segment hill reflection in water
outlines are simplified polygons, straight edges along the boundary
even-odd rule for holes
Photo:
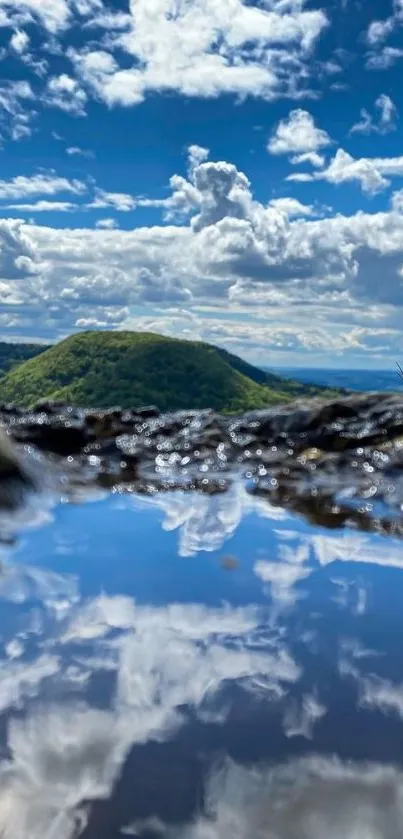
[[[239,482],[224,494],[166,493],[150,497],[107,495],[80,505],[60,504],[33,529],[24,530],[16,547],[4,551],[0,582],[1,618],[0,706],[1,710],[0,833],[9,839],[112,839],[129,835],[144,837],[173,836],[188,839],[324,839],[362,839],[400,839],[403,825],[402,737],[403,693],[400,641],[402,628],[403,554],[400,541],[369,534],[319,529],[252,495]]]

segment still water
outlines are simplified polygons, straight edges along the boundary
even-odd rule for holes
[[[240,482],[225,494],[169,493],[148,497],[105,493],[79,504],[58,504],[21,527],[16,545],[2,549],[0,628],[1,657],[0,682],[0,836],[6,839],[116,839],[120,837],[210,839],[399,839],[403,834],[403,544],[397,540],[351,531],[325,531],[253,497]]]

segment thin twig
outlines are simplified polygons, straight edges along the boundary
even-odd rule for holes
[[[403,380],[403,369],[401,365],[397,362],[397,365],[399,373],[400,378]]]

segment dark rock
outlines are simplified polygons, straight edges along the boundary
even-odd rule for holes
[[[37,413],[42,413],[50,415],[53,415],[60,412],[61,409],[65,408],[65,404],[61,401],[44,400],[40,400],[35,404],[34,411]]]
[[[14,440],[35,445],[44,452],[70,458],[66,466],[69,480],[79,481],[80,470],[84,481],[146,493],[177,489],[210,493],[223,492],[233,479],[246,476],[257,492],[271,501],[294,510],[315,522],[336,527],[349,526],[403,534],[402,508],[403,502],[403,397],[391,394],[363,394],[335,400],[299,400],[290,405],[251,412],[241,417],[224,417],[209,411],[184,411],[162,415],[154,405],[131,411],[118,409],[85,411],[60,404],[40,403],[34,412],[2,406],[0,418]],[[4,475],[8,467],[4,460]]]
[[[159,417],[161,413],[157,406],[145,406],[138,408],[134,409],[133,414],[136,417],[143,419],[147,419]]]
[[[32,443],[41,450],[64,456],[76,454],[82,450],[93,437],[86,427],[58,421],[54,423],[35,423],[31,422],[26,425],[20,424],[15,427],[12,426],[12,433],[15,439],[21,442],[27,442]]]
[[[0,481],[15,479],[26,484],[31,482],[23,469],[19,460],[17,452],[8,435],[0,428]]]
[[[0,509],[12,510],[21,503],[27,490],[34,488],[34,480],[20,458],[15,447],[6,432],[0,428]]]

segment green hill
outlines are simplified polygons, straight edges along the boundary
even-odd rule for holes
[[[48,348],[44,345],[34,344],[16,343],[2,342],[0,341],[0,376],[4,375],[16,365],[21,363],[39,354]]]
[[[0,380],[0,401],[29,406],[44,398],[64,401],[87,407],[108,407],[115,405],[134,407],[152,402],[162,410],[210,408],[229,413],[233,413],[286,401],[300,393],[321,393],[321,388],[312,388],[288,381],[259,370],[225,351],[204,343],[179,340],[150,333],[92,331],[74,335],[14,368]]]

